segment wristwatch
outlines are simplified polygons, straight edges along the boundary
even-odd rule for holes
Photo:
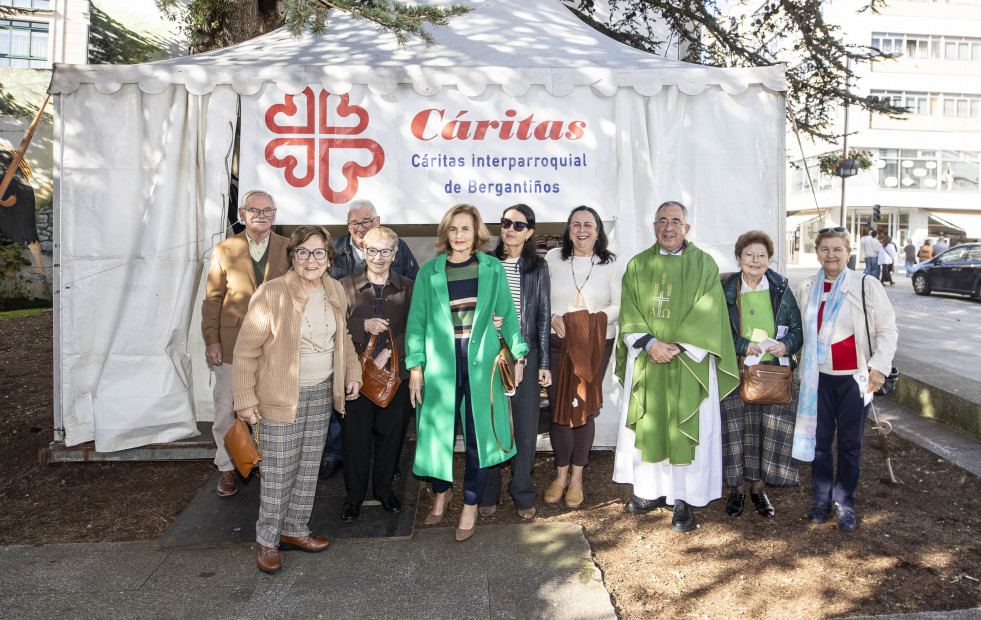
[[[518,365],[526,365],[527,363],[527,359],[525,358],[520,358],[516,360],[515,359],[515,364]]]

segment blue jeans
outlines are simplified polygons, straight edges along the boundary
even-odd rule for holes
[[[880,273],[879,274],[878,257],[866,257],[865,259],[866,267],[863,274],[874,276],[878,280]]]
[[[907,278],[911,278],[911,273],[915,264],[915,262],[911,261],[906,261],[905,264],[905,273]]]
[[[836,502],[843,507],[852,508],[860,473],[862,440],[869,409],[865,404],[857,383],[851,375],[839,376],[820,373],[818,386],[817,421],[815,454],[812,466],[812,484],[815,504]],[[837,456],[832,446],[837,433]],[[837,459],[837,476],[835,477],[835,463]]]

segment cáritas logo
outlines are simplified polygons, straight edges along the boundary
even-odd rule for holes
[[[296,95],[286,95],[283,103],[272,104],[265,112],[264,119],[267,129],[274,134],[288,136],[272,139],[267,143],[264,153],[266,161],[275,168],[283,168],[286,181],[293,187],[306,187],[318,176],[320,193],[329,202],[336,204],[347,203],[357,194],[359,179],[373,176],[381,170],[385,161],[385,152],[376,141],[361,137],[345,137],[359,135],[367,128],[369,120],[367,111],[362,107],[350,103],[348,94],[337,96],[332,100],[330,93],[322,88],[316,97],[308,86],[301,94],[306,101],[300,118],[296,118],[300,110],[295,101]],[[336,190],[330,185],[330,166],[332,155],[337,156],[340,149],[364,150],[371,154],[370,164],[362,165],[352,160],[345,161],[339,169],[346,182],[343,188]],[[340,122],[351,117],[355,124],[332,124],[334,117]],[[304,164],[302,176],[296,172],[302,158]],[[337,101],[333,112],[329,112],[330,101]],[[301,157],[288,153],[300,149]]]
[[[446,140],[472,140],[477,141],[492,138],[503,140],[566,140],[575,141],[584,137],[586,126],[585,121],[575,120],[571,121],[555,120],[536,121],[533,113],[520,120],[516,119],[518,112],[513,109],[505,110],[505,120],[473,120],[468,117],[469,111],[463,110],[447,121],[446,109],[429,108],[421,111],[415,115],[411,123],[411,135],[420,140],[427,141],[439,138]]]

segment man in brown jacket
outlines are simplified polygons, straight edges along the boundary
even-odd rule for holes
[[[206,358],[215,373],[213,435],[218,448],[214,462],[221,473],[216,493],[223,498],[232,495],[238,490],[233,463],[222,439],[235,419],[232,394],[232,366],[234,346],[252,295],[262,283],[284,274],[289,268],[287,253],[288,239],[270,231],[275,219],[276,209],[272,197],[266,192],[257,190],[245,194],[238,214],[245,224],[246,230],[223,241],[213,249],[206,287],[206,296],[202,306],[202,330],[206,348]]]

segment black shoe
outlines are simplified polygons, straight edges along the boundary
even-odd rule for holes
[[[662,496],[653,500],[644,499],[634,495],[631,500],[626,503],[625,508],[628,512],[635,514],[646,514],[658,508],[666,507],[666,497]]]
[[[327,457],[322,460],[319,471],[318,478],[321,480],[325,480],[334,476],[343,466],[343,460]]]
[[[829,516],[832,506],[830,503],[815,503],[807,514],[809,521],[814,524],[822,524],[826,522]]]
[[[382,507],[386,512],[394,514],[402,512],[402,506],[400,501],[394,494],[385,499],[381,499],[375,498],[381,503]]]
[[[676,500],[674,507],[674,511],[671,524],[671,529],[680,532],[688,532],[696,529],[695,518],[692,508],[685,502],[681,500]]]
[[[725,507],[726,514],[732,517],[738,517],[742,515],[744,511],[745,499],[745,493],[741,493],[735,488],[731,490],[731,491]]]
[[[342,509],[341,518],[343,522],[351,522],[358,518],[360,511],[360,505],[352,503],[345,503]]]
[[[839,530],[847,532],[850,532],[855,530],[857,526],[857,520],[853,509],[847,507],[837,506],[837,522]]]
[[[759,515],[769,519],[775,518],[775,509],[769,500],[765,492],[758,493],[760,494],[751,493],[751,499],[756,506],[756,510]]]

